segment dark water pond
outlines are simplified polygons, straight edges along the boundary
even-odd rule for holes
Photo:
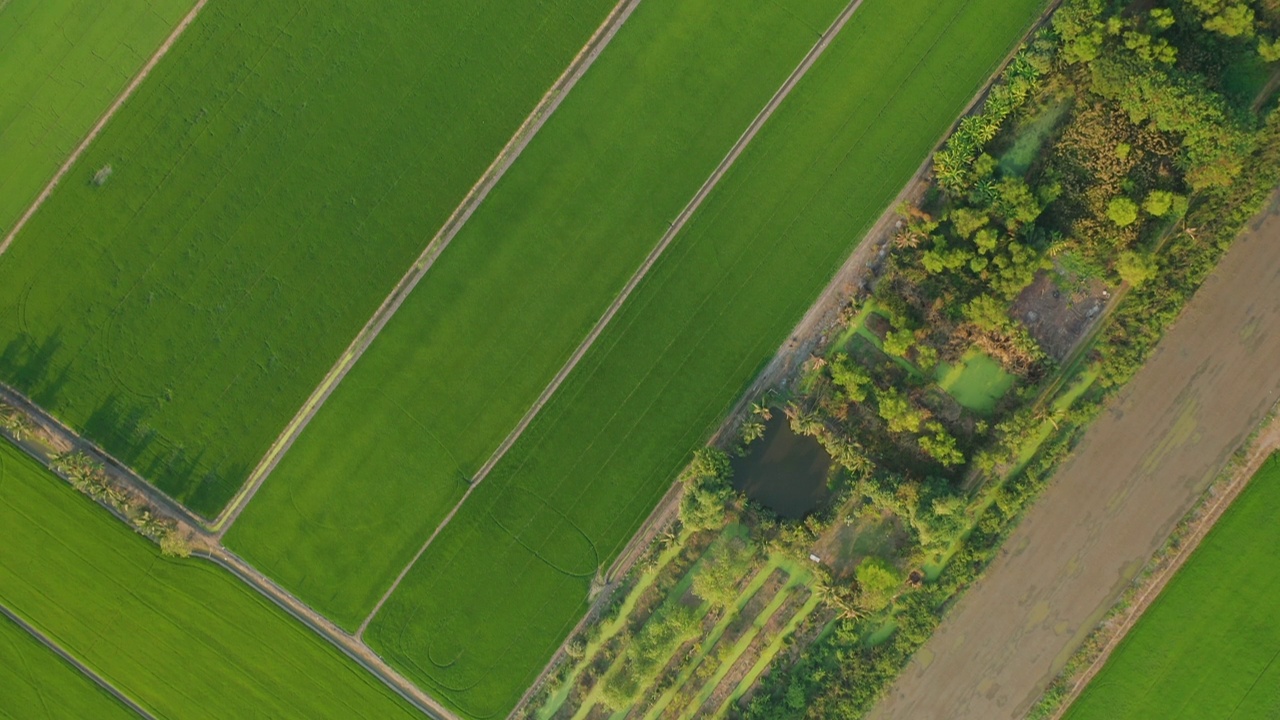
[[[733,486],[748,496],[785,518],[798,519],[819,506],[831,494],[825,482],[832,460],[815,438],[795,434],[781,411],[774,411],[772,419],[767,422],[764,436],[751,445],[747,454],[733,460]]]

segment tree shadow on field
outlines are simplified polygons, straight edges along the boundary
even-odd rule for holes
[[[43,407],[53,406],[69,377],[66,367],[51,375],[54,357],[62,346],[61,328],[56,328],[54,332],[42,341],[27,333],[22,333],[10,341],[0,353],[0,379],[23,394],[34,403]]]

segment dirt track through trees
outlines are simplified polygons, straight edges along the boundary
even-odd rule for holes
[[[0,255],[4,254],[10,246],[19,232],[48,198],[71,168],[110,120],[136,90],[178,39],[195,20],[209,0],[198,0],[138,73],[118,96],[60,168],[32,204],[19,219],[0,244]],[[0,3],[1,9],[6,3]]]
[[[999,720],[1022,717],[1069,657],[1176,525],[1280,395],[1280,197],[1280,193],[1226,256],[1145,366],[1096,423],[1007,542],[983,579],[971,588],[913,660],[870,717],[876,720]]]
[[[666,249],[755,137],[767,121],[823,53],[864,1],[852,0],[828,28],[767,103],[683,210],[592,329],[523,417],[472,479],[468,489],[394,581],[359,627],[356,637],[361,637],[372,620],[434,540],[458,512],[471,494],[513,445],[580,361]]]

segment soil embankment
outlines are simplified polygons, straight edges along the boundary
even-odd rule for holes
[[[1273,404],[1280,388],[1280,211],[1279,195],[1229,252],[1139,374],[1111,404],[1021,523],[985,576],[965,596],[907,668],[871,717],[877,720],[905,718],[997,720],[1022,717],[1098,619],[1107,610]]]

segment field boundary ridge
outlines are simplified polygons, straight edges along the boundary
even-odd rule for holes
[[[411,266],[331,368],[269,448],[237,493],[214,521],[211,528],[218,540],[222,538],[317,412],[382,330],[476,210],[611,41],[642,0],[620,0],[560,76],[552,85]]]

